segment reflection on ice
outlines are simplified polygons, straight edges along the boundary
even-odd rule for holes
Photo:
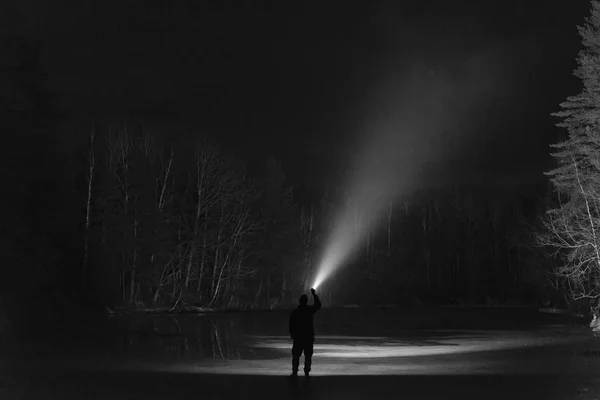
[[[123,319],[121,329],[120,342],[113,345],[113,350],[120,354],[142,360],[154,359],[179,360],[197,360],[201,359],[222,360],[240,359],[246,357],[252,356],[252,349],[243,344],[243,337],[238,333],[240,329],[233,319],[216,319],[178,318],[174,316],[160,316],[151,318],[142,318],[136,320]]]

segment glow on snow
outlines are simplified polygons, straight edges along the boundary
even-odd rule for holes
[[[562,372],[569,367],[563,363],[549,363],[541,361],[535,357],[522,360],[518,363],[506,362],[505,358],[496,356],[492,353],[527,348],[553,346],[558,344],[572,342],[573,338],[559,338],[547,334],[541,335],[537,332],[479,331],[464,335],[458,334],[442,339],[437,339],[435,345],[416,343],[401,338],[347,337],[322,336],[319,343],[315,345],[315,359],[319,359],[314,368],[319,376],[338,375],[441,375],[511,374],[554,373]],[[120,368],[136,370],[164,371],[182,373],[263,375],[281,375],[281,371],[289,367],[289,337],[255,337],[260,340],[253,347],[273,350],[279,353],[270,356],[266,359],[245,359],[199,360],[175,361],[162,364],[136,362]]]

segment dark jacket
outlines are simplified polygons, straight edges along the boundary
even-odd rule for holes
[[[313,315],[320,309],[322,305],[317,295],[313,295],[314,300],[314,304],[310,306],[306,305],[300,305],[291,313],[289,323],[289,332],[292,339],[297,340],[314,340],[314,336]]]

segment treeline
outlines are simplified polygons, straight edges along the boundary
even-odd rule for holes
[[[324,198],[303,205],[294,200],[294,188],[287,180],[279,162],[269,159],[258,172],[250,173],[244,163],[227,154],[208,138],[196,135],[171,139],[142,127],[108,126],[94,128],[81,148],[79,193],[81,208],[81,285],[94,290],[111,304],[130,307],[179,309],[191,306],[202,307],[256,308],[289,306],[314,277],[325,237],[330,232],[333,212],[343,205]],[[454,299],[481,303],[490,298],[500,301],[522,301],[535,280],[535,249],[532,245],[526,213],[533,214],[531,200],[521,195],[454,187],[450,189],[417,193],[389,206],[381,215],[357,228],[374,227],[361,243],[357,255],[322,287],[329,303],[396,303],[409,295],[445,302]]]
[[[218,146],[216,141],[200,134],[172,135],[137,124],[99,124],[60,143],[70,143],[69,172],[60,176],[58,164],[39,165],[40,171],[51,166],[45,176],[45,187],[54,189],[40,196],[34,183],[29,184],[22,204],[12,204],[15,210],[39,203],[31,214],[4,209],[14,218],[25,215],[30,237],[40,237],[32,242],[21,238],[30,248],[24,252],[31,260],[12,258],[11,264],[22,268],[17,276],[32,297],[45,290],[68,293],[113,307],[178,310],[194,307],[229,308],[260,308],[289,307],[312,280],[336,211],[349,202],[333,190],[300,203],[278,160],[267,160],[252,171],[245,163]],[[540,249],[535,246],[532,235],[539,212],[536,199],[521,194],[471,187],[451,187],[414,193],[389,206],[372,221],[362,221],[360,229],[371,226],[371,231],[358,245],[356,256],[324,283],[321,292],[328,304],[403,304],[413,298],[434,303],[461,302],[530,302],[547,293],[547,282]],[[14,256],[16,246],[6,252]]]
[[[45,177],[54,191],[37,196],[35,184],[28,185],[28,195],[4,209],[14,221],[10,239],[14,242],[21,229],[29,229],[19,240],[26,249],[9,263],[17,268],[20,280],[47,282],[60,289],[68,282],[70,292],[82,293],[111,306],[178,309],[188,306],[250,308],[289,306],[312,280],[336,210],[342,206],[331,200],[332,194],[300,203],[295,200],[294,190],[276,159],[266,161],[259,170],[251,173],[243,161],[228,154],[211,140],[200,135],[181,136],[174,140],[139,126],[109,125],[92,129],[80,136],[68,174]],[[500,196],[500,191],[455,187],[413,194],[386,208],[375,220],[362,222],[376,228],[360,242],[356,256],[327,281],[321,289],[329,303],[385,304],[405,301],[407,295],[438,302],[459,300],[483,303],[489,296],[500,301],[524,301],[533,288],[546,285],[539,249],[534,246],[531,233],[538,214],[535,200],[519,194]],[[17,245],[13,244],[5,253],[14,256]],[[23,216],[27,222],[16,222]]]
[[[95,123],[83,128],[68,124],[72,116],[61,115],[44,89],[44,79],[37,62],[38,50],[11,16],[0,34],[0,127],[3,133],[0,170],[4,190],[0,210],[0,245],[3,267],[0,282],[2,308],[18,319],[23,312],[43,308],[44,314],[85,304],[178,310],[189,306],[244,308],[290,307],[311,282],[336,210],[348,201],[332,187],[300,198],[301,190],[289,182],[278,160],[266,160],[257,168],[250,168],[223,145],[199,132],[172,135],[149,124],[127,123]],[[328,304],[405,302],[407,295],[437,302],[462,301],[483,302],[488,295],[506,302],[510,299],[525,301],[525,294],[546,286],[543,264],[531,237],[531,226],[537,218],[536,201],[521,195],[461,188],[450,188],[413,193],[388,207],[373,221],[362,222],[377,228],[360,243],[357,255],[319,289]],[[99,116],[96,121],[111,121],[110,116]]]
[[[260,307],[276,293],[285,292],[287,285],[297,287],[298,274],[291,273],[302,268],[300,261],[301,239],[291,187],[287,186],[280,164],[273,160],[268,161],[257,178],[251,179],[243,162],[221,151],[214,141],[200,135],[168,139],[166,135],[154,134],[141,127],[119,126],[94,129],[88,137],[85,157],[80,165],[85,174],[79,186],[85,197],[82,225],[81,284],[99,291],[113,304],[147,308],[164,307],[175,309],[191,305],[206,307]]]
[[[483,304],[532,303],[556,295],[548,279],[546,261],[541,251],[534,243],[533,234],[537,229],[540,201],[530,195],[516,191],[508,193],[500,188],[455,186],[441,189],[421,191],[392,204],[374,220],[365,223],[379,227],[363,240],[359,254],[348,267],[341,270],[340,275],[324,285],[334,293],[334,298],[344,303],[382,304],[391,303],[414,304],[414,302]]]

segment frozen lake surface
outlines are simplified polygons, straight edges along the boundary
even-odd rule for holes
[[[291,369],[291,342],[287,335],[287,311],[168,316],[130,315],[118,316],[102,324],[91,324],[80,329],[39,333],[29,340],[5,341],[2,366],[4,398],[146,398],[248,398],[250,394],[266,398],[285,398],[298,396],[314,398],[437,398],[441,396],[455,398],[558,398],[566,391],[582,390],[576,382],[588,375],[592,378],[600,357],[584,321],[561,316],[542,315],[525,309],[324,309],[315,316],[317,336],[311,381],[307,384],[302,377],[296,386],[286,378]]]

